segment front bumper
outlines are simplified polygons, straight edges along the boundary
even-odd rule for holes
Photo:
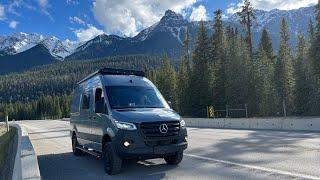
[[[116,137],[115,138],[112,142],[115,148],[117,153],[121,158],[126,159],[136,158],[141,159],[159,158],[169,154],[172,154],[176,152],[185,150],[188,146],[187,139],[186,141],[187,133],[186,128],[182,128],[179,133],[179,134],[175,139],[174,143],[159,145],[151,146],[147,145],[146,141],[142,134],[141,134],[139,130],[133,131],[129,131],[119,130]],[[130,146],[126,148],[123,144],[125,140],[126,141],[130,142]]]

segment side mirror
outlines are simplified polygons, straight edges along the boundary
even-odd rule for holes
[[[172,106],[172,102],[171,101],[167,101],[168,105],[171,107]]]
[[[102,101],[97,101],[95,104],[95,113],[106,113],[105,103]]]

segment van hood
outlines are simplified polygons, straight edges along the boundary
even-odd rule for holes
[[[130,109],[112,110],[112,116],[115,120],[124,122],[139,123],[144,122],[163,121],[176,121],[181,119],[181,117],[174,111],[170,109],[160,108],[138,108],[136,109]]]

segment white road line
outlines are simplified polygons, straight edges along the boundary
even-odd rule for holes
[[[203,160],[212,161],[219,163],[231,165],[252,169],[268,172],[273,173],[290,176],[299,178],[308,179],[320,180],[320,177],[309,175],[297,173],[285,171],[274,169],[262,167],[250,165],[238,163],[233,162],[229,161],[221,160],[208,157],[196,155],[184,153],[184,155],[190,157],[199,159]]]

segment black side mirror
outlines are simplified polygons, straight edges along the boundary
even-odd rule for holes
[[[95,104],[95,113],[106,113],[106,110],[104,101],[97,101]]]

